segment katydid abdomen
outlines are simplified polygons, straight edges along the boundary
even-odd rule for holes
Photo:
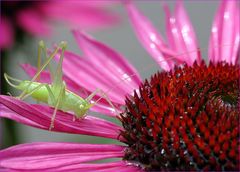
[[[31,97],[38,101],[46,103],[48,103],[48,99],[49,95],[48,91],[46,87],[40,87],[40,85],[44,84],[42,83],[34,82],[26,81],[22,81],[20,84],[15,87],[16,88],[22,91],[26,91],[27,95],[29,93],[31,93]],[[41,88],[38,88],[39,87]]]

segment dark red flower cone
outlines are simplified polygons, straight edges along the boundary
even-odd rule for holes
[[[200,65],[195,64],[191,67],[186,65],[176,68],[172,71],[168,72],[157,73],[148,81],[146,80],[139,88],[140,93],[126,99],[126,109],[120,119],[125,130],[121,132],[121,136],[125,138],[125,142],[128,146],[125,152],[124,159],[140,165],[143,169],[151,171],[172,170],[218,170],[222,171],[229,170],[239,170],[239,107],[238,103],[239,93],[239,67],[225,63],[211,64],[207,67],[203,61]]]

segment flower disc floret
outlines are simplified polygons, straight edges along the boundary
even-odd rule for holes
[[[160,72],[153,75],[149,81],[146,80],[139,88],[139,95],[136,91],[134,96],[126,99],[126,108],[125,112],[121,114],[121,119],[124,129],[120,135],[125,138],[125,142],[128,146],[125,151],[124,159],[139,164],[143,169],[152,171],[167,170],[239,170],[238,162],[239,149],[238,151],[239,139],[239,106],[238,102],[239,96],[239,66],[221,62],[215,65],[211,64],[208,67],[203,61],[199,66],[196,62],[193,66],[182,65],[169,72]]]

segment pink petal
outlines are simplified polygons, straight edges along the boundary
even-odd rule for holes
[[[0,166],[6,168],[24,170],[35,170],[60,169],[66,169],[72,166],[72,165],[84,163],[103,159],[114,158],[119,158],[123,157],[124,153],[124,147],[122,146],[106,144],[98,145],[100,144],[87,144],[65,143],[31,143],[29,144],[24,144],[11,147],[0,151],[1,156],[0,159]]]
[[[54,109],[47,106],[40,105],[34,104],[29,104],[15,98],[1,95],[0,98],[0,117],[9,118],[23,124],[43,129],[49,130],[51,119]],[[101,137],[117,139],[119,135],[120,127],[115,124],[99,118],[87,115],[84,119],[73,121],[73,114],[72,114],[58,110],[56,115],[56,119],[54,121],[54,127],[51,131],[63,132],[77,134],[82,134],[94,136],[99,136]]]
[[[2,168],[0,166],[0,171],[3,172],[20,172],[15,170],[10,169]]]
[[[65,172],[67,169],[67,171],[76,172],[144,172],[144,171],[130,163],[121,161],[115,161],[117,162],[98,163],[100,164],[94,163],[96,164],[90,163],[78,164],[70,166],[64,167],[58,170],[58,172],[63,171]]]
[[[65,22],[73,28],[91,29],[95,30],[96,29],[103,28],[107,26],[111,26],[119,23],[120,19],[119,15],[116,14],[112,12],[103,6],[104,4],[100,6],[94,5],[88,5],[91,3],[83,3],[79,1],[60,1],[56,2],[52,1],[53,2],[43,3],[42,2],[41,9],[47,17],[52,19],[56,21]],[[98,2],[99,5],[102,2]],[[92,4],[96,2],[91,2]]]
[[[145,172],[140,169],[139,168],[132,165],[128,165],[128,163],[121,161],[117,161],[115,162],[96,163],[83,163],[65,166],[51,169],[29,170],[23,170],[11,171],[13,170],[7,172],[45,172]]]
[[[13,43],[14,35],[13,29],[10,22],[5,18],[1,16],[0,17],[0,36],[1,34],[0,41],[0,47],[1,49],[6,48],[7,48],[11,47]]]
[[[237,59],[237,54],[239,50],[240,34],[239,17],[239,13],[238,2],[229,0],[230,1],[222,1],[218,10],[215,16],[215,17],[212,28],[211,33],[209,48],[209,57],[212,62],[216,63],[220,61],[225,61],[229,63],[235,64]]]
[[[1,118],[0,119],[0,148],[4,147],[2,146],[3,142],[3,122]]]
[[[82,32],[74,31],[75,37],[80,47],[83,51],[87,59],[81,61],[85,61],[87,68],[91,69],[93,68],[98,70],[99,75],[100,75],[108,81],[107,85],[103,88],[99,87],[105,92],[114,89],[114,92],[118,93],[118,100],[120,104],[124,104],[124,99],[126,94],[130,94],[134,91],[132,90],[137,88],[141,81],[139,75],[130,63],[128,63],[126,59],[118,53],[113,50],[105,45],[91,38]],[[110,98],[111,96],[111,92],[109,92]],[[114,98],[117,99],[117,97]],[[94,83],[97,84],[99,83]]]
[[[51,30],[51,29],[46,20],[45,16],[38,11],[39,10],[33,9],[25,9],[19,12],[18,11],[17,20],[18,24],[25,30],[30,33],[36,35],[49,35]]]
[[[102,8],[113,7],[115,5],[120,5],[118,4],[122,1],[121,0],[109,1],[101,1],[97,0],[85,1],[78,1],[77,4],[75,0],[68,0],[68,2],[72,2],[67,5],[69,5],[81,7],[97,7]]]
[[[175,8],[175,12],[174,16],[171,16],[170,11],[167,5],[165,3],[164,8],[166,16],[166,27],[167,35],[170,47],[178,53],[180,58],[184,61],[189,65],[193,65],[194,61],[200,62],[201,58],[197,50],[198,49],[197,40],[195,35],[194,30],[188,17],[181,1],[177,1],[176,7]],[[191,53],[186,53],[189,52]]]
[[[86,90],[75,80],[70,79],[64,72],[63,80],[65,81],[68,90],[69,89],[71,91],[84,98],[85,98],[92,93]],[[91,108],[91,111],[99,112],[105,115],[112,117],[116,117],[117,114],[116,114],[114,109],[103,99],[101,99],[98,103]],[[22,64],[21,66],[30,77],[33,77],[36,73],[37,69],[34,67],[28,64]],[[51,83],[50,74],[49,72],[43,71],[41,74],[40,82],[47,83]],[[99,100],[100,97],[99,96],[95,96],[93,99],[93,101],[95,101]],[[119,110],[120,112],[120,109]]]
[[[168,58],[176,55],[176,53],[170,50],[163,41],[160,34],[157,32],[155,28],[147,18],[139,11],[137,9],[132,3],[127,3],[126,5],[131,23],[140,41],[145,48],[152,56],[161,67],[165,70],[170,70],[173,66],[174,64],[172,58],[170,61]]]
[[[215,19],[214,19],[211,31],[211,35],[209,45],[209,53],[208,51],[209,60],[214,63],[218,63],[217,62],[220,57],[220,50],[218,46],[219,46],[220,40],[219,33],[221,28],[219,27],[221,26],[220,23],[221,22],[220,17],[220,11],[224,10],[223,9],[223,4],[221,4],[216,15],[215,14]]]
[[[177,19],[179,26],[180,31],[181,29],[182,36],[188,52],[196,51],[196,53],[189,53],[189,58],[187,59],[192,65],[196,60],[199,64],[201,60],[200,53],[197,52],[198,47],[199,48],[193,26],[192,25],[184,8],[182,1],[177,1],[176,6],[175,14],[175,18]]]

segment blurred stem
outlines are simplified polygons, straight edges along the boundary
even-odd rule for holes
[[[4,119],[0,121],[3,123],[3,137],[2,135],[3,139],[2,148],[10,147],[11,146],[15,145],[19,143],[19,140],[17,136],[18,135],[17,132],[16,125],[15,121],[13,121],[8,119]]]
[[[2,145],[0,145],[0,148],[5,148],[10,146],[15,145],[19,143],[19,140],[17,136],[17,128],[16,122],[8,119],[3,118],[0,120],[2,128],[0,136],[2,137]],[[3,73],[7,71],[7,67],[9,66],[9,62],[10,60],[7,54],[9,54],[5,51],[1,51],[1,58],[0,56],[1,64],[1,83],[0,81],[1,87],[1,94],[2,94],[6,95],[9,90],[7,84],[4,79],[3,74]]]

